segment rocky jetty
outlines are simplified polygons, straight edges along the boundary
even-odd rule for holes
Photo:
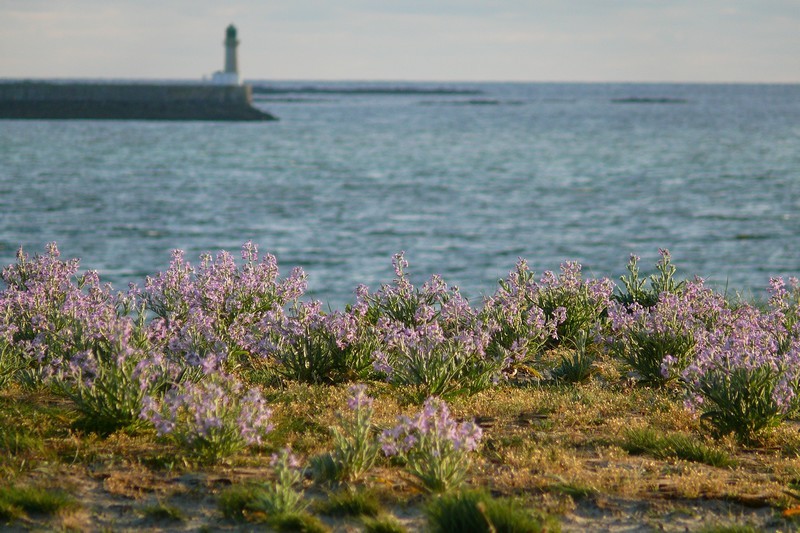
[[[276,117],[252,106],[252,88],[247,85],[232,85],[132,83],[74,83],[23,81],[0,83],[0,118],[11,119],[102,119],[125,120],[196,120],[219,121],[255,121],[276,120]]]

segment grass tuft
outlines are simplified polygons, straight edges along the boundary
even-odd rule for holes
[[[379,515],[382,510],[381,504],[377,497],[374,493],[367,491],[359,491],[343,490],[338,492],[330,494],[326,501],[322,502],[317,506],[317,510],[324,514],[332,516],[358,516],[375,517]]]
[[[550,486],[549,490],[556,493],[568,495],[574,499],[579,499],[590,498],[596,495],[598,491],[592,487],[579,483],[557,483]]]
[[[318,518],[306,512],[283,513],[270,517],[269,521],[269,525],[278,531],[286,531],[308,533],[327,533],[332,530],[323,524]]]
[[[737,462],[722,450],[711,447],[687,435],[678,433],[667,435],[662,435],[652,428],[634,428],[626,430],[621,447],[633,455],[644,454],[660,459],[673,457],[685,460],[722,468],[734,466]]]
[[[72,496],[61,490],[48,490],[35,487],[23,487],[7,486],[0,489],[0,516],[5,516],[9,519],[18,518],[23,513],[51,515],[64,510],[73,509],[79,506]]]
[[[699,530],[699,533],[757,533],[761,530],[750,525],[710,525]]]
[[[141,509],[141,513],[146,517],[154,520],[161,521],[184,522],[186,518],[183,512],[175,506],[160,502],[155,504],[146,506]]]
[[[434,533],[447,533],[457,531],[463,533],[538,533],[545,530],[542,523],[513,501],[508,499],[495,499],[486,493],[479,491],[469,491],[437,497],[426,508],[430,531]]]
[[[24,511],[18,506],[6,501],[0,500],[0,520],[7,521],[15,520],[24,516]]]
[[[225,518],[238,521],[246,521],[248,517],[248,512],[251,508],[252,504],[263,497],[263,489],[256,485],[248,484],[243,485],[234,485],[221,492],[218,498],[218,508]]]

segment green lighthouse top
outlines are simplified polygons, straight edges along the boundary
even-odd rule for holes
[[[237,32],[236,27],[232,24],[231,24],[227,27],[226,32],[226,39],[228,39],[235,40],[237,36]]]

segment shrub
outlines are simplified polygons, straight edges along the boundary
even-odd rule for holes
[[[146,422],[140,417],[146,396],[161,394],[177,373],[159,354],[148,357],[131,349],[120,342],[92,352],[87,352],[74,357],[67,368],[59,374],[56,384],[56,391],[73,401],[80,416],[75,425],[81,429],[106,435],[121,428],[135,429],[140,427]]]
[[[534,279],[534,275],[525,260],[520,259],[517,263],[515,270],[510,273],[506,279],[499,281],[500,287],[485,303],[481,312],[482,325],[491,333],[487,351],[491,355],[503,358],[508,366],[528,363],[535,360],[543,349],[548,340],[557,337],[557,326],[566,319],[566,309],[553,311],[548,319],[544,311],[538,304],[539,287]]]
[[[7,287],[0,293],[0,346],[2,355],[0,380],[14,378],[34,387],[41,385],[68,364],[74,354],[98,350],[115,341],[120,331],[132,329],[132,322],[124,315],[130,310],[124,305],[125,297],[112,295],[110,286],[101,284],[96,272],[90,270],[78,276],[79,260],[62,261],[55,242],[46,246],[48,254],[31,258],[20,249],[17,254],[17,262],[4,268],[0,277]]]
[[[564,320],[559,322],[556,336],[548,340],[548,345],[553,346],[565,341],[576,343],[580,332],[592,334],[604,329],[603,322],[613,289],[613,283],[608,278],[583,280],[581,273],[582,267],[578,262],[568,261],[561,265],[561,273],[557,276],[549,271],[545,272],[539,283],[537,299],[537,305],[544,311],[546,319],[551,319],[564,309]]]
[[[304,470],[299,459],[287,447],[272,455],[270,462],[276,477],[275,482],[265,484],[263,489],[249,505],[250,509],[266,513],[270,517],[274,516],[300,513],[307,508],[302,490],[298,491],[296,487],[301,484]]]
[[[490,354],[504,358],[507,367],[521,366],[539,376],[538,357],[543,350],[561,345],[574,346],[578,343],[591,344],[593,335],[604,328],[604,319],[613,286],[610,280],[582,280],[581,265],[575,262],[566,262],[561,265],[561,273],[557,276],[549,270],[537,281],[525,260],[520,259],[515,268],[506,279],[500,281],[500,286],[493,296],[487,300],[481,313],[484,324],[490,335],[488,350]]]
[[[586,381],[591,377],[594,372],[594,363],[596,359],[596,349],[587,342],[587,334],[584,332],[580,332],[573,348],[569,350],[568,355],[561,354],[559,365],[552,370],[552,377],[559,381],[569,383],[581,383]]]
[[[770,279],[770,285],[768,289],[770,295],[769,302],[769,309],[770,319],[774,327],[773,332],[776,337],[779,352],[784,353],[789,351],[800,334],[800,281],[793,277],[789,279],[788,289],[783,278],[775,277]]]

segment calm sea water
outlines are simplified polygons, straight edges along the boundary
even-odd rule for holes
[[[404,88],[470,89],[478,94],[347,94],[303,92],[267,94],[255,103],[281,117],[280,122],[251,124],[96,121],[0,121],[0,264],[11,263],[19,245],[35,253],[48,241],[57,241],[65,257],[77,257],[119,288],[166,268],[173,248],[183,248],[194,262],[201,252],[234,251],[249,238],[277,256],[284,273],[299,264],[309,273],[311,295],[340,308],[360,282],[373,288],[392,279],[391,254],[405,249],[415,282],[438,272],[474,299],[490,292],[521,256],[538,272],[556,268],[565,259],[579,260],[589,275],[619,277],[631,252],[641,255],[647,268],[656,260],[659,247],[668,247],[684,275],[701,275],[719,287],[760,296],[771,275],[800,275],[800,85],[480,84],[402,84]],[[307,86],[351,89],[365,84],[271,83],[282,90]],[[399,84],[368,84],[388,89]]]

